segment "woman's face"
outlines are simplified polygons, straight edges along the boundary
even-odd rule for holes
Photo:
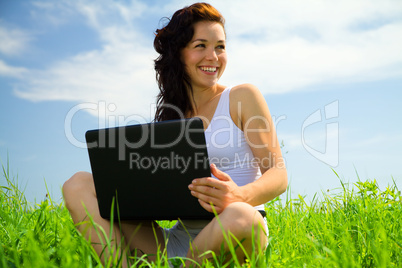
[[[226,45],[226,38],[223,26],[219,23],[206,21],[202,21],[194,24],[194,35],[192,39],[182,51],[182,61],[185,65],[186,71],[189,76],[193,89],[205,89],[214,86],[222,75],[225,69],[227,61],[227,56],[225,47]]]

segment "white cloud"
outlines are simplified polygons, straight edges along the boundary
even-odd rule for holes
[[[20,53],[25,51],[31,38],[29,34],[22,30],[14,27],[13,28],[9,27],[5,27],[5,25],[0,25],[0,53],[9,56],[14,56]],[[1,19],[0,23],[2,23]]]
[[[257,1],[247,2],[233,1],[226,10],[222,7],[227,19],[227,25],[230,56],[230,65],[223,79],[232,83],[249,82],[256,83],[264,93],[281,93],[304,89],[309,86],[322,83],[344,83],[376,80],[402,76],[402,54],[398,52],[402,46],[402,36],[398,33],[402,32],[402,3],[397,1],[352,1],[285,1]]]
[[[116,113],[127,115],[134,113],[144,114],[149,115],[149,104],[154,100],[157,93],[152,68],[152,51],[150,51],[134,45],[123,44],[121,45],[111,45],[100,51],[93,51],[81,54],[71,59],[56,64],[44,71],[32,71],[29,76],[27,85],[26,83],[23,88],[16,89],[16,94],[20,97],[34,101],[64,100],[78,102],[92,102],[105,101],[108,103],[114,103],[117,107]]]
[[[222,83],[229,85],[246,82],[253,83],[260,87],[264,94],[290,92],[304,89],[309,86],[325,83],[340,83],[376,80],[402,76],[402,54],[398,52],[402,46],[402,17],[398,16],[402,11],[402,4],[398,1],[317,1],[236,1],[217,1],[213,3],[223,14],[227,21],[229,64],[226,72],[222,79]],[[33,101],[52,100],[65,100],[79,102],[104,100],[117,105],[116,113],[126,114],[138,113],[149,117],[149,103],[154,102],[157,91],[152,61],[156,56],[152,46],[152,33],[144,34],[140,22],[145,18],[155,18],[155,26],[162,16],[171,16],[174,10],[190,3],[189,1],[171,1],[160,9],[146,5],[145,1],[133,1],[125,5],[121,3],[108,1],[94,2],[83,1],[73,2],[65,2],[61,4],[37,5],[43,10],[56,14],[63,14],[66,24],[69,16],[81,16],[97,33],[102,41],[102,49],[82,52],[71,58],[61,59],[42,70],[31,70],[15,93],[19,96]]]
[[[107,2],[108,6],[89,4],[82,1],[75,6],[77,12],[83,14],[88,23],[98,34],[103,42],[101,49],[83,52],[73,57],[64,59],[54,63],[44,70],[31,70],[22,84],[18,85],[15,91],[17,96],[34,101],[49,101],[62,100],[76,102],[88,102],[97,103],[104,100],[109,104],[113,103],[116,107],[115,114],[127,116],[137,114],[149,118],[151,111],[150,104],[155,101],[155,97],[158,92],[153,69],[153,60],[156,56],[150,43],[144,46],[144,36],[134,27],[128,23],[121,24],[118,18],[110,19],[114,16],[122,16],[123,20],[128,21],[141,14],[133,3],[129,8],[114,2]],[[107,117],[110,113],[99,115],[100,111],[88,110],[91,114],[102,117]],[[40,5],[52,11],[58,7],[53,5]],[[71,9],[71,5],[66,8]]]
[[[402,9],[402,3],[397,0],[371,1],[359,0],[350,1],[344,0],[328,0],[322,1],[308,0],[301,2],[297,0],[279,1],[254,0],[249,2],[238,0],[234,0],[229,4],[225,1],[217,1],[216,7],[220,10],[227,19],[227,25],[230,32],[230,36],[239,36],[255,34],[255,42],[262,40],[270,42],[296,35],[305,35],[307,29],[319,35],[320,39],[326,39],[332,42],[348,42],[338,38],[340,33],[351,30],[351,27],[360,28],[355,25],[376,25],[401,20],[400,16]]]
[[[10,66],[6,63],[4,61],[0,60],[0,76],[4,76],[18,78],[23,78],[23,74],[29,73],[27,72],[29,71],[25,68],[21,67],[16,67]]]

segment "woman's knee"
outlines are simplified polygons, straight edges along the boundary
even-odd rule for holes
[[[228,230],[232,230],[230,232],[242,234],[248,237],[252,232],[257,230],[264,221],[261,215],[255,208],[250,205],[246,203],[239,202],[237,203],[233,203],[226,208],[225,208],[223,216],[227,219],[226,221]]]
[[[80,196],[84,194],[88,195],[89,194],[94,191],[94,186],[93,181],[92,174],[87,172],[77,172],[69,179],[63,184],[62,190],[64,199],[67,206],[71,203],[80,199]]]

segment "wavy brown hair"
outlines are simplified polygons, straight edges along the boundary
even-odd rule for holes
[[[192,5],[176,11],[165,27],[156,30],[154,42],[154,48],[159,54],[158,58],[154,61],[155,63],[156,78],[160,92],[157,97],[157,106],[154,121],[161,121],[181,118],[185,113],[189,111],[193,114],[194,110],[191,104],[190,97],[192,98],[192,91],[191,82],[185,70],[185,66],[181,60],[181,52],[192,39],[194,34],[194,24],[201,21],[210,21],[219,23],[224,27],[225,20],[218,10],[209,4],[205,3],[196,3]]]

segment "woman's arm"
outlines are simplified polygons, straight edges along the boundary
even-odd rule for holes
[[[241,187],[237,186],[230,177],[229,175],[219,170],[213,165],[211,165],[211,172],[218,180],[210,177],[195,179],[189,187],[193,196],[197,197],[204,208],[212,213],[212,208],[210,202],[214,204],[215,210],[219,213],[223,211],[225,207],[234,202],[246,202],[253,206],[263,204],[273,199],[283,193],[287,187],[287,174],[285,164],[281,154],[280,145],[277,139],[275,128],[266,102],[259,90],[254,86],[246,84],[232,88],[230,95],[230,111],[232,119],[237,126],[243,131],[246,139],[254,155],[254,159],[258,161],[262,175],[258,180]]]
[[[286,191],[287,185],[287,174],[284,159],[283,159],[274,124],[267,104],[263,96],[256,86],[245,84],[233,88],[232,97],[231,101],[233,105],[237,104],[237,108],[231,105],[231,114],[234,121],[243,132],[248,143],[255,157],[258,161],[262,175],[259,179],[251,183],[241,187],[242,194],[244,201],[254,206],[268,202]]]

